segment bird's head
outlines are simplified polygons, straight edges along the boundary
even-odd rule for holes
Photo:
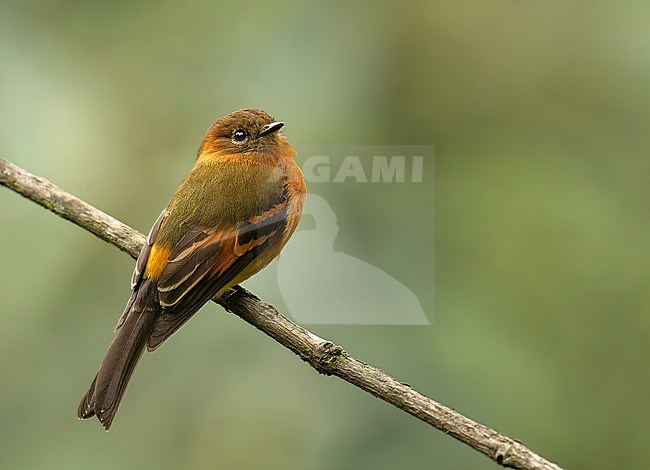
[[[284,126],[283,122],[276,121],[264,111],[256,109],[243,109],[232,113],[214,122],[207,131],[198,153],[199,157],[221,156],[229,158],[243,156],[273,161],[285,157],[293,158],[295,153],[284,135],[278,131]]]

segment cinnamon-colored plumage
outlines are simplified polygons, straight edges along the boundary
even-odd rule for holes
[[[275,258],[294,231],[300,219],[305,197],[305,186],[301,171],[294,161],[295,153],[288,141],[279,131],[283,124],[275,121],[264,111],[249,109],[235,112],[218,120],[209,128],[201,145],[195,165],[176,191],[165,209],[156,221],[138,258],[132,279],[132,294],[116,326],[117,334],[110,346],[96,376],[78,408],[79,419],[85,419],[96,415],[106,430],[110,428],[132,373],[145,347],[150,351],[158,347],[210,299],[226,292],[232,287],[258,272]]]

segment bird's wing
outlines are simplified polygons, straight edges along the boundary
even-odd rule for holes
[[[235,225],[220,225],[210,228],[198,228],[189,231],[171,251],[166,266],[158,280],[159,300],[164,311],[156,324],[147,344],[149,350],[155,349],[195,313],[198,309],[219,292],[257,272],[276,256],[283,244],[285,229],[287,225],[288,191],[285,187],[271,206],[261,209],[257,215]]]
[[[115,330],[119,329],[123,324],[133,305],[136,299],[138,290],[142,280],[142,276],[148,261],[151,250],[160,227],[163,220],[167,214],[166,208],[157,219],[149,233],[145,242],[138,256],[132,277],[131,282],[132,293],[123,312],[118,321]]]

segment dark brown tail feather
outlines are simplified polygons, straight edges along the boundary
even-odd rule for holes
[[[196,310],[192,311],[189,311],[177,313],[171,313],[163,312],[158,318],[147,341],[147,349],[150,353],[156,349],[196,313]]]
[[[139,288],[138,298],[134,304],[133,310],[128,316],[108,349],[98,372],[91,385],[80,403],[77,413],[80,419],[86,419],[96,415],[106,430],[110,428],[124,394],[126,387],[138,361],[142,354],[155,323],[161,311],[157,301],[155,284],[147,281]]]

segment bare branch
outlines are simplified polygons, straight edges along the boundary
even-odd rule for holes
[[[322,374],[336,376],[385,401],[465,443],[505,467],[520,469],[560,470],[558,466],[546,460],[519,442],[474,421],[418,392],[407,384],[398,381],[384,372],[349,356],[343,348],[319,337],[293,323],[241,286],[237,286],[223,298],[213,300],[289,349]],[[0,157],[0,184],[5,186],[85,229],[136,258],[144,241],[144,235],[79,199],[67,193],[45,179],[31,174]]]

